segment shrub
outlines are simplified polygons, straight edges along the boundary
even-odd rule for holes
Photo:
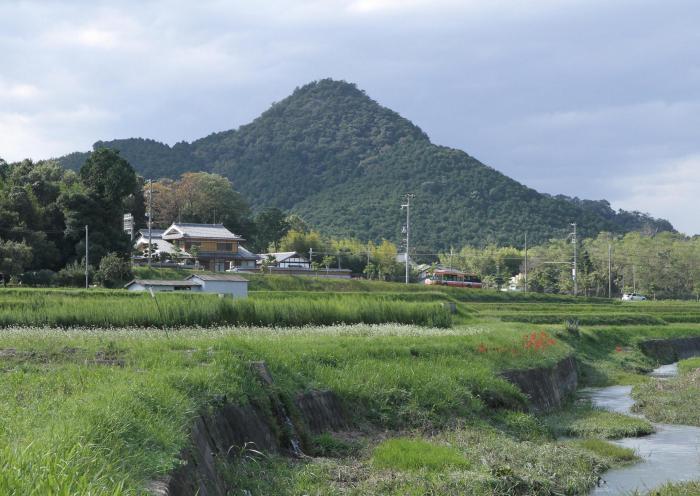
[[[35,271],[30,271],[23,273],[20,277],[21,284],[25,286],[36,286],[45,287],[54,286],[56,279],[56,274],[53,270],[46,269]]]
[[[577,338],[580,336],[579,323],[578,319],[568,319],[565,323],[565,329],[570,336]]]
[[[85,267],[77,261],[75,261],[59,271],[56,276],[56,282],[59,286],[74,287],[85,287]],[[94,269],[92,266],[88,266],[88,283],[92,282],[94,275]]]
[[[133,278],[133,274],[131,270],[131,265],[129,261],[124,259],[117,254],[112,252],[106,255],[101,259],[98,271],[95,275],[98,282],[103,286],[109,288],[119,287],[129,280]]]

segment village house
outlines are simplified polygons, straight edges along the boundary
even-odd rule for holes
[[[155,259],[160,261],[177,258],[182,259],[191,257],[188,253],[184,252],[177,253],[176,247],[171,243],[162,239],[162,235],[166,231],[162,229],[151,229],[150,235],[151,243],[153,247],[153,251],[152,255]],[[143,259],[148,259],[149,233],[148,229],[140,229],[138,235],[138,237],[134,243],[135,251],[144,254],[136,258]]]
[[[275,252],[259,254],[257,263],[259,271],[263,269],[266,273],[280,275],[313,275],[314,277],[337,278],[343,278],[347,279],[351,278],[351,271],[347,269],[342,269],[334,267],[322,268],[315,271],[309,259],[298,252]],[[249,269],[246,269],[247,272],[253,272]]]
[[[208,293],[214,293],[235,298],[245,298],[248,294],[248,280],[238,275],[230,274],[192,274],[184,280],[157,280],[135,279],[123,286],[130,291],[166,292],[181,291],[186,291]]]
[[[290,268],[311,269],[310,260],[297,252],[277,252],[273,253],[269,253],[259,254],[258,266],[264,261],[268,261],[273,266],[279,268]]]
[[[184,291],[196,291],[201,290],[201,284],[188,280],[184,281],[178,280],[161,280],[135,279],[124,285],[126,286],[123,287],[130,291],[146,291],[161,292]]]
[[[214,293],[233,296],[235,298],[245,298],[248,294],[248,280],[238,275],[232,274],[194,274],[187,277],[186,281],[200,286],[202,292]]]
[[[177,251],[185,252],[199,263],[201,267],[214,272],[222,272],[229,270],[255,268],[258,257],[240,245],[245,239],[233,233],[221,224],[174,223],[161,234],[161,239],[173,245]]]

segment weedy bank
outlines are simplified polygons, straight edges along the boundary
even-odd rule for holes
[[[149,481],[169,473],[177,464],[180,451],[186,446],[194,415],[216,408],[224,397],[235,403],[254,401],[264,405],[267,397],[248,366],[251,361],[265,360],[282,394],[289,397],[308,388],[326,388],[335,391],[348,406],[359,424],[395,430],[445,428],[457,418],[478,418],[489,413],[488,398],[498,398],[500,403],[521,410],[526,400],[516,388],[497,376],[498,369],[548,363],[570,352],[564,343],[551,344],[546,354],[523,347],[516,356],[505,354],[496,361],[478,350],[482,347],[519,347],[525,331],[442,330],[391,326],[341,326],[328,328],[278,329],[272,328],[175,330],[168,333],[156,330],[50,329],[5,329],[0,335],[0,361],[1,365],[0,414],[4,420],[0,434],[0,494],[140,494]]]
[[[693,358],[679,362],[679,375],[673,378],[652,380],[635,386],[632,393],[636,403],[635,409],[653,421],[664,423],[700,426],[700,358]]]

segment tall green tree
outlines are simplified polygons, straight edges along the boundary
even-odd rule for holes
[[[327,251],[327,243],[317,231],[302,232],[294,230],[290,230],[286,234],[280,241],[279,246],[281,252],[292,251],[297,252],[307,257],[310,251],[312,250],[318,254]]]
[[[32,251],[30,247],[24,243],[12,241],[6,241],[0,240],[0,272],[3,276],[3,282],[6,283],[10,277],[19,275],[25,270],[32,260]]]
[[[120,157],[117,151],[109,149],[99,149],[93,153],[79,172],[80,182],[63,192],[61,199],[66,224],[65,235],[67,241],[74,247],[73,259],[83,257],[85,250],[85,225],[89,228],[89,254],[90,262],[96,265],[108,253],[113,252],[123,257],[128,257],[131,252],[131,240],[123,230],[123,216],[129,206],[128,200],[139,198],[139,183],[133,169],[126,160]]]
[[[280,240],[286,235],[290,228],[285,215],[280,209],[274,208],[268,208],[258,213],[254,220],[254,230],[252,238],[248,246],[258,253],[268,251],[277,252]]]

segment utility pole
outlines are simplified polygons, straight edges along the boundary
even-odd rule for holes
[[[632,268],[633,280],[633,293],[636,293],[636,265],[633,264]]]
[[[313,249],[314,248],[310,247],[309,252],[309,257],[310,269],[313,263]]]
[[[577,280],[577,223],[570,223],[573,228],[573,232],[571,234],[572,238],[572,242],[574,246],[574,256],[572,270],[572,275],[574,286],[574,296],[577,296],[578,289]]]
[[[529,291],[528,290],[528,251],[527,234],[527,230],[525,233],[524,256],[524,280],[525,292]]]
[[[449,267],[451,271],[453,267],[453,247],[451,247],[450,252],[450,260]]]
[[[405,195],[406,203],[401,205],[401,209],[406,208],[406,228],[405,265],[405,284],[409,284],[409,253],[410,231],[410,200],[416,196],[410,193]]]
[[[149,179],[149,194],[148,217],[148,234],[149,248],[148,263],[148,267],[151,268],[152,264],[152,249],[153,251],[152,242],[152,181],[153,180]]]
[[[611,277],[612,261],[612,245],[609,241],[608,244],[608,297],[612,299],[612,281]]]
[[[88,225],[85,225],[85,288],[88,289],[89,285],[89,273],[88,266],[89,268],[88,262],[89,264],[88,258],[89,254],[88,239],[89,241],[88,230]]]

